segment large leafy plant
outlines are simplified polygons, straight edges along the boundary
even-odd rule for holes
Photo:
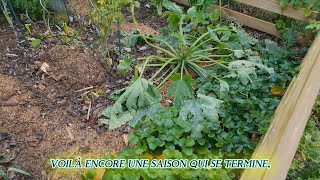
[[[154,55],[144,58],[139,59],[144,60],[140,76],[133,84],[126,88],[114,93],[116,102],[113,106],[102,113],[107,118],[100,121],[101,124],[108,124],[110,129],[114,129],[128,122],[133,126],[149,113],[156,112],[155,107],[158,107],[161,99],[160,93],[158,89],[167,81],[171,78],[173,82],[169,89],[168,95],[175,98],[174,105],[182,111],[185,105],[189,105],[189,109],[195,106],[203,107],[195,102],[185,101],[195,96],[193,89],[194,84],[189,72],[193,71],[197,75],[204,80],[208,77],[207,68],[218,67],[223,69],[224,73],[214,75],[211,72],[209,76],[215,78],[221,85],[221,90],[228,90],[230,86],[227,82],[223,80],[224,76],[228,76],[238,79],[245,85],[251,82],[253,77],[257,76],[256,71],[259,69],[270,74],[273,74],[273,69],[267,67],[256,61],[252,61],[246,60],[251,56],[250,51],[244,51],[241,49],[234,50],[236,48],[231,42],[233,36],[237,35],[237,30],[233,27],[225,27],[207,28],[205,32],[193,34],[188,33],[188,28],[195,28],[200,24],[204,24],[209,23],[207,19],[213,14],[202,14],[194,8],[189,9],[188,14],[183,14],[181,9],[177,5],[173,5],[170,11],[165,13],[168,17],[169,21],[178,17],[178,23],[171,22],[171,36],[165,36],[161,38],[142,35],[137,35],[135,39],[142,38],[150,46],[162,52],[162,56]],[[145,71],[147,67],[160,67],[149,80],[144,79]],[[207,111],[211,111],[208,104],[207,109],[190,112],[196,117],[200,118],[207,115]],[[201,21],[199,20],[201,16],[206,17]],[[152,85],[157,82],[157,89]],[[193,118],[195,122],[200,119]],[[186,19],[188,24],[184,26]],[[197,99],[203,99],[201,95]],[[160,43],[160,45],[155,44],[154,42]],[[195,25],[196,27],[190,27]],[[177,26],[175,30],[174,26]]]
[[[144,60],[144,62],[140,77],[143,76],[147,67],[160,67],[149,80],[151,81],[158,82],[158,88],[160,88],[173,74],[180,73],[180,79],[191,71],[192,71],[202,78],[207,78],[206,68],[216,66],[222,67],[227,71],[232,72],[232,75],[237,76],[243,80],[241,81],[247,81],[254,72],[256,67],[260,68],[272,73],[272,69],[266,67],[256,62],[244,60],[234,61],[234,59],[239,59],[245,57],[245,52],[242,50],[236,50],[227,46],[227,43],[223,42],[229,40],[228,38],[237,33],[236,28],[232,27],[209,26],[205,29],[200,25],[202,32],[191,34],[191,28],[196,28],[200,24],[209,24],[216,13],[209,14],[197,11],[195,7],[190,8],[187,14],[183,14],[182,10],[178,5],[174,5],[163,15],[168,16],[169,26],[172,32],[168,35],[163,37],[152,37],[144,35],[137,35],[144,40],[150,46],[163,53],[160,55],[152,55],[144,58],[140,58],[140,60]],[[215,78],[219,80],[221,78],[217,77]]]

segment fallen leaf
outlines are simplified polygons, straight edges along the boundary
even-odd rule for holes
[[[139,51],[144,51],[148,49],[148,46],[143,46],[139,48]]]
[[[107,60],[106,60],[109,67],[112,67],[113,65],[113,59],[111,58],[107,58]]]
[[[71,140],[74,140],[74,136],[73,136],[71,127],[66,126],[66,130],[68,135]]]
[[[47,69],[48,71],[49,66],[50,65],[44,62],[41,66],[40,69],[41,70],[45,73],[48,74]]]
[[[129,143],[128,139],[128,135],[127,134],[123,134],[123,138],[126,146],[128,146]]]
[[[253,141],[257,141],[260,140],[260,136],[255,135],[257,134],[252,134],[252,139]]]

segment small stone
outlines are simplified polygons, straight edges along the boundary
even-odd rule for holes
[[[64,99],[56,102],[58,103],[56,104],[61,105],[66,103],[66,100]]]
[[[139,48],[139,51],[146,51],[148,48],[148,46],[143,46]]]

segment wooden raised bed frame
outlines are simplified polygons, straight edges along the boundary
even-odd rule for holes
[[[318,35],[311,46],[302,63],[300,72],[291,82],[276,111],[271,125],[253,154],[251,159],[270,159],[271,169],[246,169],[241,176],[241,180],[285,180],[290,167],[307,123],[312,111],[313,106],[320,90],[320,35]],[[235,1],[258,8],[280,14],[303,21],[307,21],[311,20],[304,16],[304,9],[299,9],[297,10],[289,6],[285,8],[281,7],[278,1],[272,0],[235,0]],[[239,22],[246,26],[274,35],[279,36],[280,34],[275,25],[275,24],[258,19],[232,10],[226,8],[222,8],[222,16],[226,18],[235,18]],[[305,45],[310,39],[310,37],[301,37],[300,42]],[[173,0],[179,3],[186,5],[188,5],[188,0]],[[310,17],[314,18],[319,15],[315,11]]]

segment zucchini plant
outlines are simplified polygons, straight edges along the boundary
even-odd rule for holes
[[[229,61],[228,59],[239,59],[245,57],[245,52],[242,50],[235,50],[225,46],[223,39],[226,35],[237,34],[235,27],[222,27],[218,26],[212,27],[207,27],[203,33],[188,33],[193,26],[200,23],[209,24],[209,20],[206,20],[207,14],[196,10],[195,7],[190,8],[187,14],[183,14],[182,10],[178,5],[173,5],[170,11],[163,15],[168,16],[169,26],[173,30],[169,36],[161,37],[152,37],[145,35],[137,35],[145,41],[150,46],[163,53],[161,56],[153,55],[139,59],[144,61],[139,77],[143,77],[147,67],[159,68],[149,80],[159,84],[156,88],[160,88],[173,74],[180,73],[180,79],[183,79],[183,76],[191,71],[195,73],[200,77],[205,78],[207,77],[206,68],[215,66],[219,66],[226,69],[227,71],[234,72],[245,82],[249,74],[254,74],[253,68],[257,67],[265,70],[270,73],[273,73],[272,69],[255,62],[243,60]],[[216,79],[221,80],[217,76]]]
[[[128,87],[113,93],[112,98],[116,101],[114,105],[106,109],[103,113],[104,119],[99,120],[101,125],[108,124],[110,129],[115,129],[128,122],[133,128],[136,123],[144,119],[146,115],[154,113],[161,106],[160,102],[162,98],[159,90],[165,82],[171,79],[173,82],[168,91],[168,95],[175,98],[173,105],[179,109],[184,108],[188,110],[195,106],[201,106],[198,101],[204,98],[199,94],[195,94],[193,89],[194,83],[191,75],[191,71],[204,80],[209,76],[215,78],[221,85],[221,90],[228,90],[230,85],[223,79],[227,77],[232,77],[237,79],[245,85],[251,82],[253,77],[257,76],[256,69],[272,74],[274,69],[264,66],[259,62],[246,60],[250,55],[250,51],[245,51],[232,46],[232,37],[238,35],[234,26],[224,27],[218,25],[214,27],[208,27],[205,32],[192,34],[188,28],[196,28],[200,24],[210,23],[206,19],[200,20],[195,14],[205,17],[209,17],[208,14],[202,14],[194,8],[189,9],[188,14],[183,14],[182,9],[176,5],[172,5],[165,14],[168,18],[172,31],[169,36],[159,37],[153,37],[139,34],[134,37],[136,39],[141,38],[150,46],[162,52],[162,56],[154,55],[139,59],[143,61],[141,71],[139,77]],[[212,109],[199,109],[197,112],[190,112],[198,117],[206,116],[206,112],[209,111],[216,114],[210,114],[211,118],[217,117],[217,111]],[[217,66],[221,68],[229,74],[223,76],[215,75],[212,73],[208,74],[206,70]],[[146,68],[149,67],[156,68],[156,72],[147,80],[145,76]],[[195,100],[198,102],[190,102],[185,100]],[[183,116],[188,116],[191,114],[187,113]],[[209,108],[211,105],[207,101]],[[173,26],[177,26],[176,30]],[[184,107],[188,104],[188,108]]]

